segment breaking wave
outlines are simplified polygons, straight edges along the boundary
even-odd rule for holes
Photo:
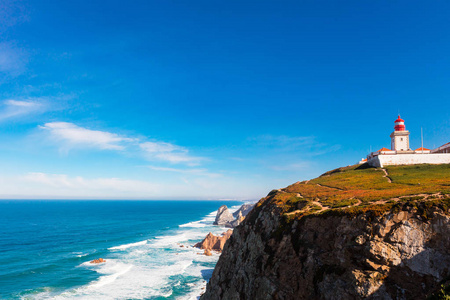
[[[211,256],[203,256],[201,250],[193,247],[194,244],[202,240],[208,233],[219,234],[227,229],[212,225],[217,211],[213,211],[200,220],[179,225],[172,229],[166,229],[163,234],[145,240],[107,248],[104,257],[106,263],[92,264],[88,260],[77,267],[96,272],[97,278],[82,286],[61,292],[49,291],[41,292],[30,298],[30,294],[25,299],[131,299],[153,299],[161,297],[168,297],[185,300],[196,299],[202,293],[218,259],[219,255],[215,253]],[[89,255],[84,253],[76,253],[82,257]],[[236,210],[239,206],[230,208]]]

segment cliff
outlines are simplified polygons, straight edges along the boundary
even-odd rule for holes
[[[333,170],[313,180],[296,183],[283,189],[273,191],[266,197],[260,200],[241,225],[237,227],[225,247],[201,300],[219,299],[423,299],[440,289],[441,285],[448,285],[450,280],[450,198],[450,165],[422,165],[418,166],[397,166],[384,169],[367,168],[356,166]]]

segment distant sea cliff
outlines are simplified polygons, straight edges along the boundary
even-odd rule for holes
[[[266,197],[260,200],[241,225],[237,226],[225,247],[201,300],[220,299],[385,299],[424,299],[430,297],[438,298],[447,292],[450,278],[450,165],[395,166],[383,169],[367,168],[363,165],[336,169],[310,181],[298,182],[283,189],[273,191]]]

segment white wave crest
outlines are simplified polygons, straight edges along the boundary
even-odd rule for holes
[[[143,241],[141,241],[139,242],[126,244],[118,246],[108,248],[108,250],[122,250],[127,249],[131,247],[141,246],[147,244],[147,240]]]
[[[92,283],[87,287],[91,289],[96,289],[103,286],[113,283],[119,276],[123,275],[128,272],[133,268],[133,265],[126,264],[120,263],[115,263],[112,267],[102,268],[97,272],[107,274],[112,273],[112,274],[105,276],[101,276],[98,280],[98,281]]]
[[[83,257],[89,255],[90,253],[75,252],[71,253],[74,255],[76,255],[74,256],[81,258],[79,257]]]
[[[84,299],[106,300],[115,299],[144,299],[160,297],[172,297],[176,290],[178,300],[196,299],[202,293],[210,276],[215,263],[219,257],[220,253],[215,253],[211,256],[205,256],[201,250],[190,246],[203,239],[210,232],[216,235],[226,231],[221,227],[212,225],[216,215],[216,210],[204,216],[199,220],[172,227],[160,232],[160,236],[154,236],[148,240],[116,246],[108,248],[111,252],[103,257],[107,262],[99,264],[92,264],[87,261],[78,266],[87,268],[98,273],[96,279],[82,286],[70,289],[64,292],[42,293],[36,295],[33,299],[73,300]],[[237,210],[241,206],[231,206],[230,211]],[[183,295],[179,295],[180,285],[183,285]],[[71,255],[84,255],[84,252],[78,252]]]
[[[180,228],[184,228],[188,227],[195,228],[202,228],[207,226],[207,224],[203,223],[201,222],[203,221],[193,221],[195,222],[190,222],[185,224],[179,225]]]

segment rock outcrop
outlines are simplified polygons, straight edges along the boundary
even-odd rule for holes
[[[222,205],[218,210],[215,220],[213,224],[216,225],[225,226],[235,220],[235,218],[226,205]]]
[[[245,217],[251,210],[254,206],[254,204],[243,204],[237,211],[232,214],[226,205],[224,205],[219,208],[217,213],[216,218],[213,224],[216,225],[224,226],[226,227],[233,228],[239,225],[245,218]]]
[[[311,183],[303,182],[305,194],[288,195],[289,189],[273,191],[259,202],[233,234],[226,244],[201,300],[272,299],[424,299],[443,285],[450,284],[450,191],[444,186],[449,192],[428,198],[419,196],[389,200],[377,200],[372,204],[357,204],[362,202],[348,201],[353,205],[333,209],[320,204],[318,198],[306,199],[307,191],[333,190]],[[348,193],[348,189],[336,190],[335,194]]]
[[[89,262],[92,264],[98,264],[106,262],[107,261],[102,258],[98,258],[100,259],[96,259]]]
[[[256,204],[243,204],[237,211],[233,213],[233,216],[236,218],[238,218],[238,216],[243,216],[245,217],[252,209],[255,205]]]
[[[208,251],[214,250],[220,252],[222,251],[225,244],[232,234],[233,231],[230,229],[226,232],[222,233],[222,236],[218,236],[214,235],[210,232],[203,241],[196,244],[193,246],[201,249],[205,249],[205,253],[203,254],[207,255],[206,249]]]

